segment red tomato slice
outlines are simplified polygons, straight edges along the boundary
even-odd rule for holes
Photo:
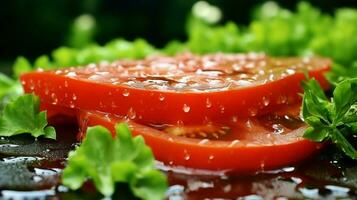
[[[203,56],[197,56],[189,54],[185,54],[174,57],[161,57],[151,58],[141,61],[121,61],[111,64],[104,63],[96,65],[93,64],[83,68],[72,68],[64,70],[28,73],[22,76],[21,80],[26,92],[33,92],[40,97],[42,102],[69,108],[75,108],[83,110],[96,110],[101,112],[112,113],[142,123],[160,123],[193,125],[204,123],[208,121],[217,122],[225,122],[235,118],[245,118],[249,116],[260,116],[279,108],[300,102],[301,98],[298,93],[301,92],[300,82],[305,78],[304,71],[308,71],[309,75],[316,78],[324,88],[329,87],[322,74],[329,69],[330,61],[322,58],[301,59],[291,58],[270,58],[263,55],[251,54],[246,55],[238,54],[218,54]]]
[[[128,123],[134,135],[142,135],[145,139],[145,141],[152,149],[156,159],[163,162],[167,165],[182,166],[190,168],[210,170],[221,170],[225,172],[243,173],[276,168],[292,164],[307,158],[316,152],[321,148],[321,144],[315,143],[302,138],[302,135],[306,128],[302,123],[297,123],[288,119],[287,114],[281,119],[275,118],[271,119],[272,115],[265,116],[260,118],[250,119],[248,121],[238,121],[227,124],[223,128],[213,128],[220,126],[215,124],[202,126],[201,130],[198,126],[183,126],[178,128],[185,129],[190,133],[200,130],[209,134],[210,129],[218,133],[223,130],[230,130],[229,133],[218,136],[221,138],[206,139],[209,137],[199,138],[190,138],[166,132],[162,127],[158,128],[154,128],[146,125],[139,124],[131,120],[126,120],[112,115],[93,112],[81,111],[78,116],[79,122],[83,134],[88,126],[102,125],[108,128],[113,132],[115,123],[124,122]],[[277,123],[284,132],[273,131],[269,129],[269,123]],[[285,120],[285,124],[281,122]]]

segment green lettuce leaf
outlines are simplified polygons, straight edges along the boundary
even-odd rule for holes
[[[99,192],[106,196],[111,196],[115,190],[115,183],[127,183],[134,195],[143,199],[158,200],[163,199],[167,186],[167,181],[165,176],[159,171],[155,169],[154,162],[154,158],[150,148],[144,144],[144,140],[140,135],[133,138],[129,129],[126,124],[118,124],[115,126],[116,136],[113,140],[110,132],[105,128],[101,126],[97,126],[88,128],[85,139],[79,147],[74,151],[70,152],[67,167],[64,169],[62,178],[63,184],[74,190],[80,188],[84,182],[88,179],[92,180]]]
[[[38,97],[32,94],[26,94],[16,98],[15,100],[9,102],[5,107],[2,115],[0,119],[0,136],[10,136],[27,133],[37,138],[38,137],[42,136],[46,138],[56,139],[56,133],[54,127],[48,125],[45,111],[39,112],[39,104],[40,102]]]

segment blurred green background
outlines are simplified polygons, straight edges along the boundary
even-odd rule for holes
[[[71,33],[74,21],[80,16],[84,14],[88,14],[94,18],[86,17],[80,19],[89,22],[88,27],[92,24],[91,20],[95,19],[95,32],[83,34],[92,34],[98,44],[103,44],[114,38],[121,37],[130,40],[140,37],[144,38],[157,47],[162,47],[169,41],[173,39],[185,41],[187,36],[185,29],[187,18],[192,6],[197,1],[189,0],[128,0],[124,1],[116,0],[53,0],[49,1],[43,0],[9,0],[0,2],[0,54],[1,66],[11,65],[11,63],[18,55],[22,55],[32,60],[41,55],[49,53],[52,50],[62,45],[71,46],[71,38],[68,37]],[[219,7],[222,11],[223,17],[220,23],[223,24],[228,21],[233,21],[239,24],[248,24],[253,9],[265,1],[257,0],[247,0],[243,1],[233,0],[212,0],[208,2]],[[309,2],[314,6],[319,7],[323,12],[332,13],[336,8],[345,7],[357,7],[357,0],[314,0]],[[294,9],[298,1],[294,0],[285,1],[281,0],[277,2],[282,6],[290,9]],[[81,35],[73,36],[73,33],[71,37],[81,37]]]

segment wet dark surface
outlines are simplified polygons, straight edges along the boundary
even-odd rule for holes
[[[340,154],[331,146],[316,156],[305,162],[273,171],[266,171],[244,176],[209,175],[207,171],[205,175],[194,175],[189,171],[181,170],[181,173],[167,172],[168,178],[171,185],[167,193],[169,199],[175,200],[182,199],[258,199],[275,199],[279,197],[285,197],[282,199],[357,199],[357,162],[349,159]],[[74,127],[63,128],[57,128],[58,136],[58,141],[42,139],[36,141],[29,136],[18,136],[9,138],[1,137],[0,142],[0,199],[98,199],[102,198],[89,182],[79,191],[70,191],[65,187],[60,185],[60,173],[65,164],[68,151],[74,148],[76,144]],[[126,185],[117,185],[118,189],[113,199],[133,199]],[[356,142],[357,138],[351,138]]]

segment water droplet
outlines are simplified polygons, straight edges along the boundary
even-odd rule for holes
[[[214,159],[214,155],[210,155],[208,158],[209,160],[213,160]]]
[[[128,118],[132,120],[136,118],[136,112],[132,109],[134,108],[130,108],[127,114],[128,117],[130,117]]]
[[[210,101],[211,100],[207,98],[206,101],[206,106],[207,108],[211,108],[212,106],[212,102]]]
[[[122,94],[124,97],[128,97],[130,94],[128,90],[126,89],[124,89]]]
[[[190,155],[189,154],[185,154],[184,158],[186,161],[190,159]]]
[[[252,82],[245,80],[240,80],[236,81],[236,84],[240,86],[247,86],[252,85]]]
[[[75,101],[77,98],[78,97],[74,94],[73,93],[72,99]]]
[[[287,68],[286,73],[290,75],[295,74],[295,70],[293,69],[288,69]]]
[[[277,104],[283,104],[287,102],[287,96],[283,95],[282,95],[278,97]]]
[[[22,80],[21,83],[22,85],[26,85],[26,81],[24,80]]]
[[[233,140],[228,146],[228,147],[232,147],[238,144],[239,142],[239,140]]]
[[[112,108],[117,108],[117,106],[115,102],[116,101],[112,101],[111,104]]]
[[[226,184],[228,185],[224,186],[223,191],[226,193],[230,192],[232,188],[231,184]]]
[[[49,94],[49,90],[46,86],[45,91],[45,95],[48,95]]]
[[[260,164],[260,167],[263,172],[265,168],[265,162],[263,160]]]
[[[57,97],[55,93],[53,93],[51,94],[52,104],[56,105],[58,101]]]
[[[252,116],[252,117],[257,115],[258,110],[255,108],[249,108],[248,111],[250,116]]]
[[[263,104],[264,106],[268,106],[270,104],[270,100],[266,97],[264,95],[263,100]]]
[[[95,75],[91,75],[91,76],[87,78],[90,80],[95,80],[93,81],[98,80],[99,80],[103,78],[102,76],[94,74]]]
[[[278,124],[273,124],[272,127],[274,129],[274,133],[276,134],[280,134],[284,133],[284,127],[282,125]]]
[[[75,106],[73,101],[70,101],[69,104],[70,108],[74,108]]]
[[[235,123],[238,121],[238,117],[237,116],[233,116],[231,120],[234,124]]]
[[[220,107],[220,113],[222,113],[223,114],[225,110],[225,108],[222,104]]]
[[[34,81],[30,81],[29,86],[30,90],[32,90],[33,91],[35,87],[34,83],[32,82]]]
[[[165,97],[163,94],[159,94],[159,99],[160,101],[164,101]]]
[[[190,107],[186,104],[184,104],[183,106],[183,110],[186,114],[187,113],[190,111]]]
[[[183,126],[184,124],[185,123],[181,120],[178,120],[176,123],[177,126]]]
[[[197,144],[201,145],[205,144],[209,142],[209,139],[203,139]]]
[[[173,142],[174,141],[172,137],[170,137],[167,139],[171,142]]]
[[[245,124],[246,127],[250,129],[251,127],[252,129],[252,123],[250,119],[248,119]]]
[[[45,151],[48,152],[52,151],[51,150],[47,148]]]
[[[69,72],[65,75],[68,77],[76,77],[77,76],[76,72]]]

